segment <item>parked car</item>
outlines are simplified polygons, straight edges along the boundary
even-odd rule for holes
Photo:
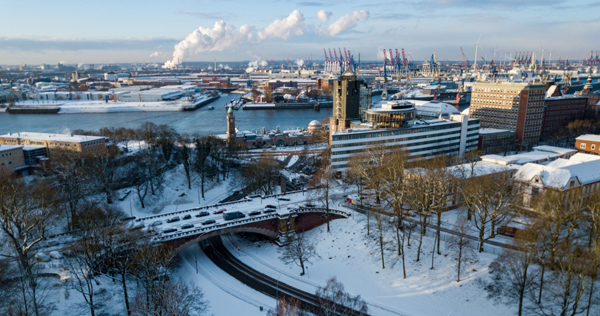
[[[162,221],[159,220],[154,222],[149,226],[154,226],[152,227],[162,225]]]
[[[188,214],[184,216],[183,219],[184,220],[188,220],[192,218],[191,214]]]
[[[227,211],[226,209],[221,209],[214,211],[213,214],[221,214]]]
[[[283,201],[289,201],[292,199],[285,197],[279,197],[278,200]]]
[[[248,214],[248,215],[253,216],[260,215],[262,212],[259,210],[255,210],[257,211],[253,211],[249,213]]]
[[[203,225],[215,224],[216,222],[217,221],[210,219],[212,220],[207,220],[202,222],[202,226]]]
[[[170,228],[163,230],[163,233],[172,233],[177,231],[177,228]]]
[[[271,204],[267,205],[264,207],[267,208],[277,209],[277,207],[273,205],[269,205]]]
[[[197,217],[201,217],[210,215],[210,213],[206,211],[201,211],[203,212],[199,212],[196,216]]]
[[[276,212],[276,209],[270,208],[266,208],[263,212],[266,214]]]
[[[175,222],[180,221],[180,220],[179,216],[175,216],[167,220],[167,223],[171,223]]]
[[[194,224],[185,224],[180,227],[183,229],[190,229],[194,227]]]

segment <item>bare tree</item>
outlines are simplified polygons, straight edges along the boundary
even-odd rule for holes
[[[534,266],[537,255],[535,239],[535,234],[529,231],[520,231],[515,237],[512,244],[515,248],[506,248],[489,267],[494,277],[488,288],[495,289],[492,293],[502,293],[518,302],[518,315],[522,316],[524,308],[524,299],[529,290],[530,294],[534,286],[538,271]]]
[[[261,157],[256,161],[248,164],[243,167],[243,177],[248,187],[253,191],[261,190],[264,195],[269,195],[274,193],[279,179],[279,172],[281,169],[280,163],[271,157]]]
[[[309,316],[310,314],[302,309],[299,299],[285,295],[281,295],[281,296],[277,298],[277,305],[275,309],[268,312],[267,316]]]
[[[329,155],[328,151],[324,151],[321,161],[322,162],[318,167],[309,184],[309,186],[316,189],[311,191],[311,195],[315,196],[317,200],[321,201],[325,206],[326,213],[325,216],[326,218],[327,232],[330,232],[330,212],[331,192],[335,184],[335,170],[329,162]]]
[[[196,139],[195,141],[196,151],[195,149],[194,166],[196,171],[200,174],[201,178],[201,186],[202,198],[204,198],[206,176],[208,168],[208,158],[211,153],[212,147],[212,142],[207,138],[203,138],[201,139]]]
[[[174,128],[164,124],[162,124],[156,127],[156,144],[160,149],[164,160],[167,162],[169,161],[173,152],[176,142],[179,137],[179,135]]]
[[[33,257],[37,246],[44,239],[46,231],[52,224],[57,214],[54,209],[55,203],[54,192],[46,182],[40,181],[26,183],[6,174],[0,174],[0,228],[5,235],[11,252],[3,255],[15,259],[18,264],[20,277],[22,284],[21,292],[23,299],[21,310],[27,315],[33,314],[37,316],[43,315],[45,308],[38,294],[38,288],[37,275],[34,270]]]
[[[137,316],[155,315],[174,316],[200,316],[205,314],[209,306],[208,301],[204,300],[204,293],[195,285],[191,283],[187,283],[180,279],[175,280],[167,279],[160,286],[154,287],[152,295],[152,303],[148,305],[143,296],[136,296],[132,315]]]
[[[346,292],[342,283],[337,281],[335,277],[329,279],[324,287],[319,287],[316,292],[324,316],[343,315],[348,315],[357,311],[364,314],[368,314],[368,307],[365,301],[359,295],[353,296]]]
[[[462,263],[475,261],[477,258],[472,242],[469,238],[468,234],[470,230],[470,223],[465,216],[461,215],[456,221],[452,230],[458,234],[450,236],[448,240],[448,247],[452,252],[453,259],[457,260],[457,282],[460,282],[461,268]]]
[[[191,167],[193,164],[193,156],[192,156],[190,148],[188,147],[189,139],[186,135],[185,135],[180,138],[180,142],[182,147],[181,150],[181,154],[182,164],[184,169],[184,173],[187,181],[188,187],[188,189],[191,189]]]
[[[483,245],[485,241],[495,237],[495,229],[508,219],[510,212],[510,208],[513,202],[513,192],[506,179],[504,173],[495,173],[490,175],[475,177],[471,176],[467,179],[463,181],[460,191],[462,199],[467,206],[472,211],[474,219],[474,226],[477,228],[479,237],[479,252],[483,252]]]
[[[290,240],[288,244],[278,249],[280,255],[279,258],[286,264],[295,264],[302,268],[301,276],[305,275],[305,263],[310,263],[310,259],[311,260],[315,258],[320,258],[315,248],[314,244],[307,240],[304,236],[305,235],[297,234],[294,238]]]

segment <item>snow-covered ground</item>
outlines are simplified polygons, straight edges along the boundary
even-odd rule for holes
[[[415,262],[418,240],[418,232],[413,233],[411,247],[407,249],[406,258],[407,278],[403,280],[401,263],[392,245],[386,251],[386,268],[382,270],[378,245],[372,238],[366,236],[366,216],[352,211],[354,215],[348,219],[335,220],[331,222],[331,232],[327,233],[324,225],[306,233],[306,237],[316,244],[316,248],[321,258],[308,265],[307,274],[299,277],[300,268],[296,266],[287,266],[278,259],[278,251],[279,247],[269,242],[250,242],[236,235],[225,237],[226,244],[237,257],[252,267],[284,282],[309,292],[315,292],[317,287],[324,285],[327,279],[333,276],[343,283],[347,291],[355,295],[360,294],[370,305],[370,312],[374,315],[508,315],[516,313],[513,306],[499,305],[494,301],[489,300],[479,280],[488,280],[488,264],[494,259],[495,255],[487,253],[479,254],[479,261],[469,266],[461,275],[461,283],[456,283],[456,263],[449,255],[442,240],[442,255],[435,255],[435,268],[431,270],[431,252],[433,248],[433,237],[424,238],[421,261]]]

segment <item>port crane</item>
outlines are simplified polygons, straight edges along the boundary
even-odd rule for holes
[[[461,48],[461,53],[464,63],[464,68],[466,72],[468,69],[468,63],[465,55],[461,46],[460,50]]]

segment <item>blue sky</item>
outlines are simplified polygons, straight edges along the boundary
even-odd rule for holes
[[[492,0],[330,1],[309,0],[303,1],[227,1],[180,0],[176,1],[56,1],[20,1],[0,0],[0,64],[79,63],[141,62],[189,61],[230,61],[268,59],[301,59],[313,55],[313,59],[323,59],[323,48],[347,48],[356,56],[360,53],[363,60],[376,60],[382,48],[405,48],[413,60],[428,59],[435,50],[438,60],[460,60],[460,46],[471,62],[474,57],[475,45],[480,35],[480,55],[491,59],[496,49],[496,59],[501,60],[516,51],[536,51],[539,55],[544,47],[546,56],[580,59],[591,50],[600,50],[600,0]],[[174,56],[175,46],[186,39]]]

